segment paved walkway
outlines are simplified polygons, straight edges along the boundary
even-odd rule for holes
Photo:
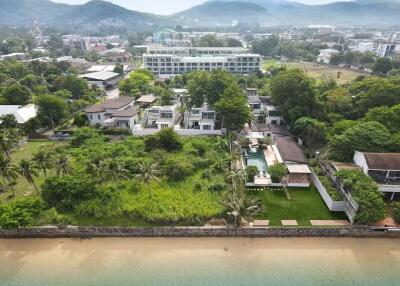
[[[345,220],[310,220],[311,225],[314,226],[349,226],[350,224],[351,223]]]
[[[282,227],[283,226],[298,226],[298,222],[295,220],[281,220]]]

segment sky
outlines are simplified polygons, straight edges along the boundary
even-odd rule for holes
[[[154,13],[164,15],[170,14],[184,10],[207,1],[203,0],[107,0],[109,1],[132,10]],[[311,4],[319,4],[323,3],[336,2],[333,0],[297,0],[297,2],[301,2]],[[52,0],[55,2],[59,2],[73,4],[79,4],[84,3],[89,1],[87,0]]]

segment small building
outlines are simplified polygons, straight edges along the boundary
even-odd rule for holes
[[[356,151],[354,155],[354,163],[361,168],[363,172],[367,175],[371,177],[378,183],[380,191],[385,194],[389,194],[392,201],[396,195],[400,194],[400,153],[376,153],[360,152]]]
[[[277,136],[275,139],[275,143],[272,147],[278,162],[286,165],[289,172],[287,180],[287,185],[290,187],[309,187],[311,183],[311,171],[308,165],[308,161],[300,147],[292,138],[288,137],[283,137]]]
[[[115,87],[122,78],[123,77],[119,74],[114,72],[104,71],[100,71],[102,72],[96,72],[84,74],[79,76],[81,78],[86,79],[89,83],[90,84],[106,89],[110,89],[114,87]]]
[[[25,61],[29,59],[29,54],[25,53],[13,53],[5,55],[0,55],[0,61],[6,60],[10,60]]]
[[[333,55],[336,54],[341,53],[337,50],[333,49],[322,49],[324,50],[320,50],[320,53],[317,58],[317,62],[327,64],[329,64]]]
[[[152,104],[158,99],[155,95],[151,94],[147,95],[143,95],[139,98],[136,100],[135,105],[142,107],[148,106]]]
[[[247,88],[246,91],[248,97],[254,96],[258,96],[259,95],[258,93],[258,89],[256,88]]]
[[[18,124],[23,124],[27,122],[31,119],[36,117],[37,115],[37,107],[33,104],[29,104],[25,106],[15,105],[0,105],[0,117],[7,115],[13,115],[15,118]]]
[[[134,102],[135,101],[133,97],[119,97],[112,99],[106,100],[104,103],[91,106],[85,109],[85,112],[90,123],[90,125],[99,125],[104,127],[117,128],[125,129],[132,128],[138,120],[139,110],[133,106]]]
[[[172,92],[175,99],[179,99],[183,97],[187,97],[188,95],[188,89],[182,88],[176,88],[172,89]]]
[[[177,122],[180,114],[178,110],[179,104],[164,106],[154,106],[149,108],[145,110],[145,113],[143,118],[142,123],[143,128],[147,128],[160,130],[166,128],[173,128]]]

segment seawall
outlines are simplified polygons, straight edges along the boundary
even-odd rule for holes
[[[12,239],[17,238],[84,238],[107,237],[246,237],[251,238],[274,237],[344,237],[367,238],[400,238],[400,230],[388,229],[376,229],[365,226],[340,227],[334,228],[323,228],[307,227],[285,228],[281,227],[277,228],[247,228],[211,227],[163,227],[141,228],[115,227],[74,227],[76,226],[60,227],[50,226],[48,227],[41,227],[23,228],[15,230],[0,230],[0,238]]]

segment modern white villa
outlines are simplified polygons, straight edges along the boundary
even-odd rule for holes
[[[377,182],[379,186],[379,190],[383,193],[389,195],[391,200],[399,196],[400,192],[400,153],[374,153],[360,152],[356,151],[354,155],[354,163],[361,168],[363,172],[373,178]]]
[[[99,125],[104,127],[124,129],[130,129],[134,126],[138,119],[139,110],[134,106],[133,107],[135,101],[133,97],[120,97],[118,98],[110,99],[101,104],[97,104],[89,107],[85,109],[86,116],[91,125]]]

